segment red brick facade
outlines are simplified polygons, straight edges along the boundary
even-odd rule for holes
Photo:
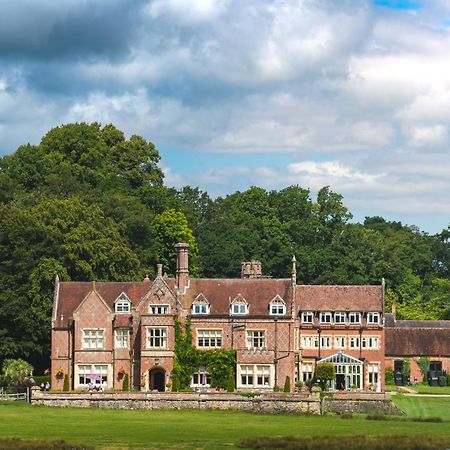
[[[382,390],[384,381],[385,342],[384,325],[384,286],[302,286],[296,284],[295,259],[290,279],[262,278],[260,262],[243,263],[241,279],[195,279],[189,278],[187,244],[177,244],[177,275],[175,279],[163,277],[160,266],[155,280],[129,283],[56,282],[52,326],[52,387],[62,389],[64,374],[68,375],[72,389],[85,389],[89,383],[106,388],[121,389],[125,374],[129,375],[131,386],[145,390],[170,390],[174,358],[175,336],[174,327],[176,318],[191,320],[194,347],[202,349],[222,348],[235,350],[237,356],[236,389],[265,390],[284,385],[286,377],[290,377],[292,390],[295,380],[306,380],[312,377],[317,362],[330,357],[339,373],[333,383],[334,389]],[[192,387],[205,386],[207,375],[201,368],[192,381]]]

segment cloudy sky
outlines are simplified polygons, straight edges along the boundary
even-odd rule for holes
[[[450,217],[450,0],[107,0],[0,0],[0,155],[11,153],[23,142],[38,143],[43,134],[55,125],[76,121],[111,122],[129,135],[139,134],[154,142],[160,151],[168,186],[196,185],[217,197],[255,185],[277,190],[294,183],[315,191],[325,185],[340,193],[358,221],[370,214],[417,225],[432,234],[448,226]]]

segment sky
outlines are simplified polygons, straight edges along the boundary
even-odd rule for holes
[[[215,198],[256,185],[272,191],[294,184],[311,189],[312,198],[324,185],[341,194],[357,222],[374,215],[416,226],[429,233],[437,233],[450,224],[450,0],[107,0],[0,0],[0,155],[12,153],[23,143],[37,144],[50,128],[69,122],[91,122],[112,123],[128,135],[138,134],[153,142],[161,153],[166,185],[178,187],[185,185],[198,186]]]

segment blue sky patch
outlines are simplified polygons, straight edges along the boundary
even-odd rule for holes
[[[374,0],[373,3],[378,6],[382,6],[400,10],[419,10],[421,7],[421,3],[417,1],[407,0]]]

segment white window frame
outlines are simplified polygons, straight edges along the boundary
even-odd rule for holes
[[[149,307],[149,314],[156,315],[168,315],[170,312],[170,305],[166,304],[150,304]]]
[[[300,336],[301,348],[306,349],[318,349],[319,347],[319,335],[317,334],[315,335],[302,335]]]
[[[331,349],[332,347],[332,336],[330,335],[321,335],[320,338],[320,348],[323,349]]]
[[[193,373],[190,386],[194,388],[202,388],[200,387],[206,388],[211,387],[211,376],[208,372],[199,369],[199,370]],[[206,383],[202,385],[202,379],[204,375]]]
[[[359,312],[350,312],[348,316],[348,322],[350,325],[361,324],[361,313]]]
[[[266,335],[265,330],[246,330],[246,348],[249,349],[264,349],[266,346]]]
[[[338,325],[341,325],[346,324],[346,313],[344,312],[335,312],[334,315],[334,323]]]
[[[373,386],[376,387],[380,376],[380,363],[376,362],[376,363],[369,362],[368,365],[367,371],[368,375],[368,384]]]
[[[192,304],[192,314],[195,315],[205,315],[209,314],[209,305],[210,304],[197,302]]]
[[[168,349],[168,327],[147,327],[147,336],[146,343],[148,349]],[[155,345],[157,343],[160,345]]]
[[[114,333],[115,335],[115,348],[129,348],[130,346],[130,330],[127,328],[117,328]]]
[[[359,336],[349,336],[349,344],[348,348],[351,350],[360,349],[361,342]]]
[[[361,339],[361,347],[362,349],[371,350],[378,350],[380,347],[380,337],[378,336],[363,336]]]
[[[222,329],[197,329],[197,348],[202,349],[207,348],[205,349],[214,348],[222,348]]]
[[[310,311],[303,311],[301,315],[301,319],[302,323],[307,324],[313,324],[314,322],[314,313]],[[312,320],[307,320],[310,319]]]
[[[82,346],[83,350],[103,350],[105,347],[105,329],[96,328],[94,329],[88,328],[90,329],[82,329]]]
[[[342,350],[346,349],[346,336],[342,336],[336,335],[334,337],[334,348],[338,350]]]
[[[252,388],[263,389],[272,388],[273,378],[273,366],[269,364],[238,364],[238,373],[237,388]]]
[[[367,324],[370,325],[379,325],[380,323],[380,313],[378,312],[368,312],[367,315]]]
[[[240,301],[239,302],[235,302],[231,304],[230,309],[230,314],[233,315],[247,315],[249,310],[248,305],[247,303]]]
[[[117,298],[115,302],[115,313],[118,314],[123,314],[130,313],[131,311],[131,302],[127,295],[123,292],[117,297]]]
[[[321,312],[320,315],[320,323],[323,324],[333,324],[333,314],[330,312]],[[329,321],[324,320],[329,317]]]
[[[307,361],[301,363],[301,378],[303,382],[304,382],[313,378],[314,370],[314,363],[312,362],[307,362]]]
[[[281,316],[286,314],[286,305],[284,301],[280,298],[279,298],[272,300],[272,301],[269,306],[270,314],[271,315]]]
[[[110,374],[110,364],[97,364],[77,364],[75,368],[76,374],[75,385],[75,389],[80,387],[85,388],[91,383],[97,387],[108,387],[108,382]],[[102,378],[93,380],[85,376],[92,375],[93,374],[102,376],[100,377]],[[81,378],[84,381],[80,382]]]

